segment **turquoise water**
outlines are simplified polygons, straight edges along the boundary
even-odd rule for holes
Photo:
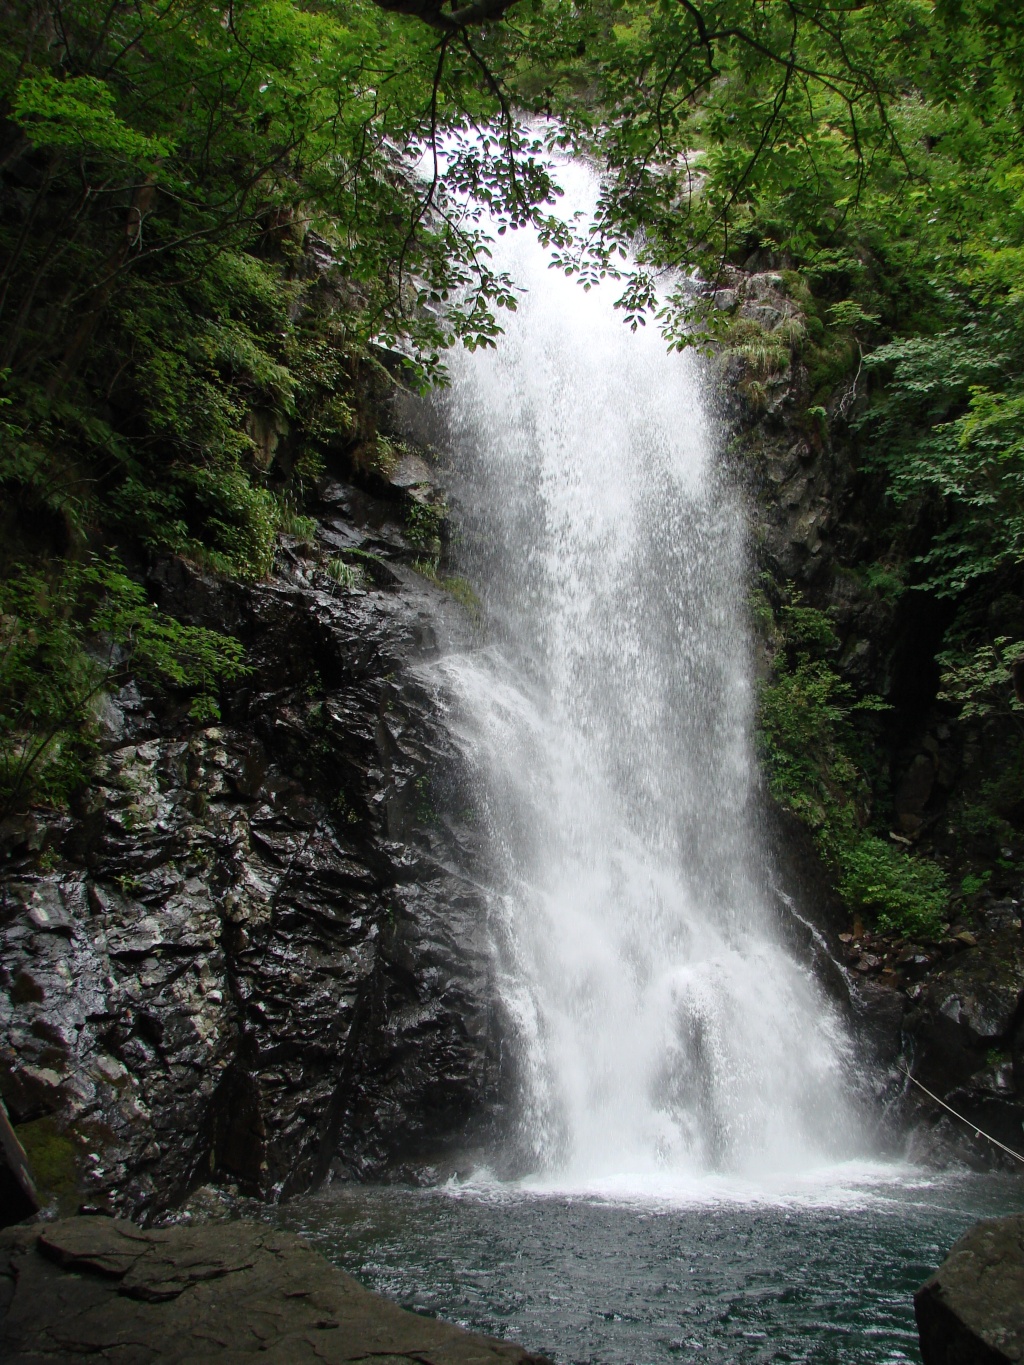
[[[1024,1180],[1003,1176],[924,1176],[878,1168],[779,1190],[759,1191],[722,1182],[662,1191],[605,1187],[571,1191],[480,1183],[437,1190],[337,1186],[281,1209],[281,1222],[309,1237],[335,1263],[407,1308],[518,1341],[564,1365],[659,1365],[663,1362],[813,1362],[817,1365],[920,1361],[911,1296],[966,1228],[979,1217],[1024,1210]]]

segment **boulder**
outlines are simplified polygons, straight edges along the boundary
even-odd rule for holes
[[[916,1292],[914,1302],[924,1365],[1007,1365],[1024,1360],[1024,1214],[979,1222],[955,1244],[937,1272]]]
[[[371,1361],[380,1365],[545,1365],[545,1360],[517,1346],[410,1313],[363,1288],[293,1234],[245,1221],[145,1231],[127,1221],[98,1217],[77,1217],[53,1223],[10,1229],[0,1233],[0,1357],[10,1365],[41,1361],[88,1361],[140,1365],[163,1361],[232,1364],[259,1360],[263,1365]]]

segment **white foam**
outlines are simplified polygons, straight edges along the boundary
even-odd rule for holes
[[[461,1179],[453,1177],[437,1191],[447,1197],[502,1203],[541,1200],[596,1203],[657,1213],[700,1208],[733,1207],[785,1210],[869,1209],[897,1211],[914,1202],[933,1209],[943,1190],[954,1191],[970,1175],[935,1174],[907,1162],[885,1162],[860,1159],[824,1165],[796,1175],[770,1175],[754,1181],[714,1172],[684,1177],[670,1171],[660,1173],[624,1172],[598,1177],[572,1179],[563,1174],[535,1175],[512,1181],[500,1179],[484,1167]]]
[[[775,937],[751,810],[756,767],[752,750],[753,660],[745,625],[746,530],[741,503],[721,476],[702,368],[693,354],[669,355],[655,328],[629,333],[607,287],[588,294],[550,268],[534,234],[520,230],[495,242],[495,264],[525,285],[522,302],[497,350],[455,357],[452,390],[442,402],[452,433],[464,568],[481,593],[490,627],[489,647],[441,662],[435,675],[475,778],[474,815],[488,837],[496,979],[511,1021],[521,1080],[517,1139],[545,1178],[596,1191],[632,1181],[683,1191],[751,1190],[770,1175],[800,1188],[801,1173],[869,1150],[849,1100],[854,1064],[845,1028],[808,973]],[[589,169],[564,167],[569,210],[589,211],[599,188]]]

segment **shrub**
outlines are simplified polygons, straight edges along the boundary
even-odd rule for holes
[[[775,643],[778,647],[774,677],[760,686],[758,714],[758,743],[771,795],[780,805],[800,818],[813,833],[820,852],[835,876],[838,891],[851,908],[869,914],[881,928],[910,933],[935,933],[949,895],[946,875],[938,865],[897,848],[867,828],[873,803],[864,740],[855,722],[857,714],[885,709],[876,697],[857,699],[827,658],[840,644],[828,615],[793,600],[774,612]]]
[[[333,582],[342,588],[357,588],[363,585],[363,571],[359,566],[349,564],[339,557],[333,557],[326,565],[324,571]]]
[[[51,577],[20,564],[0,586],[0,810],[9,810],[36,798],[60,804],[85,776],[95,745],[94,703],[102,691],[132,673],[157,685],[191,693],[190,715],[199,722],[218,718],[217,690],[221,682],[237,678],[246,671],[239,641],[204,628],[186,626],[148,603],[143,587],[128,576],[115,560],[95,558],[87,564],[65,564]]]
[[[882,838],[858,830],[845,842],[835,840],[831,860],[838,869],[838,888],[846,903],[873,916],[880,928],[910,934],[934,935],[939,931],[949,894],[948,880],[944,871],[934,862],[907,854]]]
[[[436,554],[440,552],[441,534],[444,521],[444,510],[429,504],[412,501],[407,510],[405,520],[405,535],[410,544],[417,548]]]

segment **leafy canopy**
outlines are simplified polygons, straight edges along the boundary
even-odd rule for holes
[[[117,543],[141,557],[171,550],[233,575],[261,576],[272,564],[275,538],[329,452],[363,461],[377,447],[364,401],[385,347],[402,349],[422,384],[442,379],[446,347],[494,345],[502,309],[515,308],[515,282],[493,268],[485,229],[536,225],[583,287],[612,279],[627,324],[640,327],[656,311],[672,346],[719,335],[735,342],[752,374],[748,398],[805,359],[815,430],[844,421],[892,500],[934,506],[936,531],[909,580],[951,597],[976,623],[978,593],[1019,589],[1024,546],[1024,356],[1019,283],[1024,256],[1024,17],[992,0],[455,0],[227,0],[209,5],[190,0],[14,0],[5,10],[7,41],[0,56],[0,345],[4,574],[43,575],[54,602],[86,590],[64,587],[62,561],[88,565],[90,546]],[[761,709],[773,768],[822,829],[863,806],[847,696],[822,640],[802,638],[798,604],[784,617],[791,657]],[[744,332],[716,298],[730,264],[778,271],[802,316],[785,333]],[[595,224],[559,224],[550,144],[594,155],[608,168]],[[1016,663],[968,622],[944,666],[953,692]],[[879,858],[862,856],[857,896],[878,883]],[[95,612],[62,606],[52,622],[91,621]]]

